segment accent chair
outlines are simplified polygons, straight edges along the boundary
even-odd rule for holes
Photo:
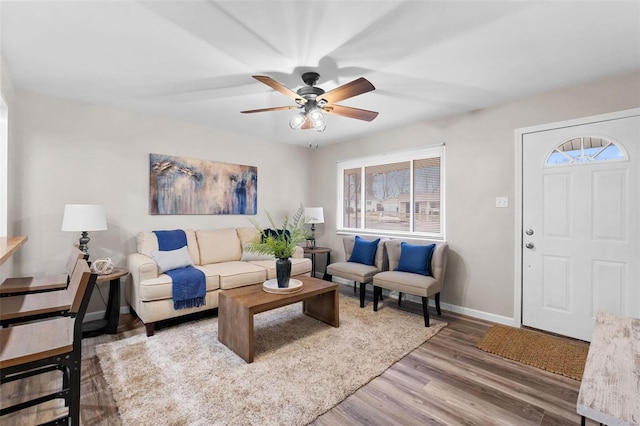
[[[437,313],[441,316],[440,301],[440,292],[443,284],[448,256],[448,244],[444,242],[435,243],[433,249],[426,259],[422,257],[424,250],[429,243],[419,242],[410,244],[398,239],[393,239],[385,242],[386,252],[388,256],[389,270],[378,273],[373,277],[374,293],[374,311],[378,310],[378,300],[382,295],[382,288],[399,291],[398,301],[399,305],[403,293],[409,294],[421,297],[425,327],[429,327],[428,297],[434,296]],[[403,247],[405,251],[404,260],[402,255]],[[427,262],[419,265],[423,261]]]
[[[366,284],[372,283],[374,275],[384,270],[387,264],[384,244],[387,239],[370,237],[344,236],[343,241],[345,256],[345,261],[333,263],[327,266],[326,270],[328,275],[328,280],[332,280],[333,276],[354,282],[354,291],[356,283],[359,283],[360,289],[360,308],[364,307]],[[377,247],[371,262],[361,263],[353,260],[363,260],[357,251],[357,249],[361,242],[367,243],[371,243],[378,239]],[[354,253],[354,246],[356,249]]]

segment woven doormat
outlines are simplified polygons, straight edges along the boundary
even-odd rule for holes
[[[538,332],[524,329],[520,329],[499,325],[493,325],[480,340],[477,345],[479,349],[525,364],[569,377],[576,380],[581,380],[585,365],[589,346],[587,343],[568,340]]]

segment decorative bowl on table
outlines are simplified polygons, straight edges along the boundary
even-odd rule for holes
[[[299,280],[291,278],[289,281],[289,287],[278,287],[277,279],[272,279],[268,280],[263,283],[263,290],[268,293],[281,294],[294,293],[298,291],[302,290],[302,282]]]

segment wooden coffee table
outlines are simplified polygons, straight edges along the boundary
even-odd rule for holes
[[[302,290],[288,294],[276,294],[264,292],[260,284],[222,291],[219,296],[218,319],[218,339],[248,363],[254,362],[254,314],[285,306],[302,301],[304,314],[335,327],[339,327],[339,303],[338,284],[306,276],[296,276],[303,284]]]

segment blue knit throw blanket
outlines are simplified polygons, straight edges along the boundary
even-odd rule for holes
[[[203,272],[192,266],[187,267],[166,271],[164,272],[172,278],[172,293],[174,305],[174,309],[181,309],[198,307],[205,305],[206,287],[206,278]],[[179,249],[187,245],[186,233],[182,230],[172,230],[170,231],[153,231],[157,238],[160,251],[166,251]]]

